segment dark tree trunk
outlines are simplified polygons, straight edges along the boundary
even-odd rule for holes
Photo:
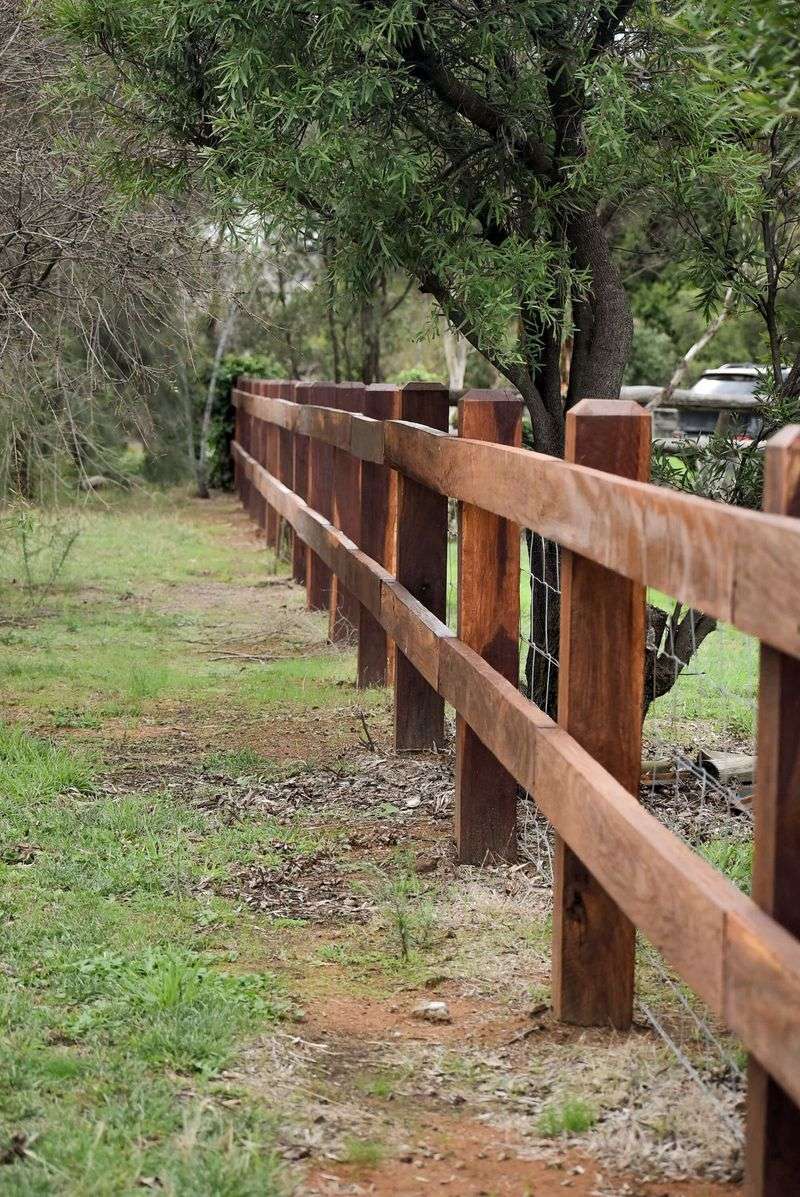
[[[554,719],[557,709],[560,623],[559,548],[557,544],[527,529],[525,535],[530,567],[530,623],[525,668],[526,692],[533,702]]]
[[[367,384],[381,381],[381,327],[382,301],[379,287],[375,286],[371,294],[363,299],[361,309],[361,332],[362,352],[361,381]]]
[[[670,691],[707,636],[718,627],[716,619],[691,608],[684,610],[682,603],[677,603],[671,612],[648,604],[648,623],[645,665],[644,708],[643,715],[647,714],[652,702]]]
[[[564,452],[564,426],[566,410],[583,398],[618,399],[632,339],[633,323],[622,280],[612,257],[603,227],[594,213],[578,213],[568,221],[566,232],[576,267],[591,274],[590,291],[572,303],[574,335],[566,400],[561,397],[561,331],[531,329],[532,340],[540,340],[539,367],[531,372],[536,401],[527,403],[531,412],[534,448],[561,458]],[[559,586],[559,546],[526,532],[531,562],[531,625],[525,672],[528,695],[553,718],[557,710],[560,599]]]
[[[10,478],[11,486],[16,498],[27,500],[32,499],[32,492],[30,472],[30,462],[29,439],[25,432],[15,426],[11,435],[10,453]]]

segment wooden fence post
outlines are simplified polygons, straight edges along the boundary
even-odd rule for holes
[[[278,479],[290,489],[294,489],[294,439],[291,430],[278,427]],[[276,551],[283,554],[284,558],[291,562],[293,558],[293,529],[279,516]],[[276,397],[290,402],[294,401],[296,382],[292,380],[277,382],[276,389]]]
[[[293,436],[293,449],[294,453],[293,468],[294,490],[301,498],[308,500],[308,472],[309,438],[296,433]],[[306,546],[296,532],[293,535],[292,576],[295,582],[301,585],[307,585]],[[301,405],[309,402],[311,384],[299,381],[294,387],[294,401]]]
[[[754,804],[755,822],[753,884],[753,900],[791,933],[800,939],[800,660],[761,643],[760,660],[757,774]],[[800,1109],[752,1055],[748,1066],[747,1135],[745,1155],[745,1190],[748,1197],[783,1197],[796,1190],[800,1176]],[[776,434],[766,446],[763,510],[800,518],[800,426],[788,426]]]
[[[332,523],[357,544],[360,537],[360,502],[361,462],[346,450],[334,448],[333,459]],[[334,574],[332,578],[331,591],[329,637],[332,643],[349,644],[357,639],[361,605]],[[363,409],[365,390],[362,383],[341,383],[335,387],[335,403],[340,410],[359,412]]]
[[[363,460],[361,464],[360,525],[360,549],[387,568],[393,551],[394,528],[391,522],[390,485],[390,468]],[[367,609],[362,606],[359,621],[357,683],[359,688],[387,685],[387,637],[382,626]],[[365,415],[378,420],[392,419],[395,415],[397,388],[387,384],[370,384],[366,389],[363,409]]]
[[[640,782],[646,618],[644,587],[573,553],[561,550],[561,608],[558,722],[624,787],[637,796]],[[627,1030],[633,1014],[635,930],[633,925],[559,836],[555,841],[552,987],[554,1012],[559,1020],[580,1025],[606,1025]],[[651,446],[651,418],[632,401],[583,400],[566,415],[566,457],[569,461],[645,482],[649,477]],[[630,867],[630,862],[620,861],[620,868]]]
[[[472,505],[463,503],[459,505],[458,560],[458,637],[516,686],[519,681],[520,547],[520,526]],[[516,853],[517,783],[484,745],[461,716],[456,715],[455,834],[459,863],[480,864],[490,860],[515,861]],[[521,443],[522,401],[512,391],[470,391],[458,401],[458,436],[519,447]]]
[[[233,461],[234,492],[238,497],[241,504],[243,500],[243,487],[244,477],[238,454],[233,452]],[[233,442],[243,447],[243,421],[241,408],[238,402],[234,408],[234,419]],[[240,392],[243,388],[242,376],[238,376],[234,381],[234,389]]]
[[[263,455],[261,463],[268,472],[275,477],[279,477],[279,428],[265,421],[264,428]],[[277,512],[270,504],[266,504],[266,521],[265,525],[267,546],[273,549],[277,560],[278,551],[279,517]],[[273,380],[263,382],[261,393],[268,397],[279,397],[280,382]]]
[[[440,620],[446,617],[447,542],[447,498],[404,475],[397,473],[397,502],[395,568],[398,581]],[[395,655],[394,741],[396,750],[429,750],[444,746],[444,701],[398,648]],[[449,393],[447,387],[430,383],[410,383],[399,389],[399,418],[446,431],[449,426]]]
[[[254,418],[252,422],[253,433],[251,454],[259,464],[264,465],[266,458],[266,448],[268,433],[268,425],[263,421]],[[261,529],[266,533],[268,514],[268,505],[266,499],[254,488],[256,498],[256,519]],[[262,380],[255,380],[252,385],[252,394],[261,396],[267,393],[266,388],[268,384]]]
[[[332,505],[333,446],[311,437],[309,446],[308,477],[308,504],[327,519],[331,519]],[[310,547],[307,551],[306,569],[307,585],[307,604],[309,610],[329,611],[332,576],[330,569]],[[334,393],[334,384],[316,383],[309,387],[307,403],[316,406],[333,406],[331,398]]]
[[[258,460],[258,441],[260,424],[252,414],[247,413],[245,417],[245,432],[247,452]],[[250,518],[257,522],[258,516],[260,496],[254,484],[248,480],[247,489],[247,509]],[[256,380],[248,380],[248,394],[258,394],[258,384]]]
[[[248,422],[249,418],[242,407],[238,405],[236,419],[236,439],[244,451],[248,452]],[[239,496],[243,509],[247,512],[249,508],[249,482],[245,469],[239,468]],[[249,380],[247,376],[240,376],[238,380],[238,389],[244,394],[249,393]]]

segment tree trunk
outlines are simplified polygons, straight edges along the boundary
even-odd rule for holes
[[[443,344],[449,379],[449,389],[451,394],[463,391],[467,357],[470,349],[470,345],[466,338],[448,323],[443,334]]]
[[[365,384],[381,381],[381,324],[382,304],[380,286],[375,286],[371,294],[362,300],[361,311],[361,330],[362,352],[361,381]]]
[[[562,367],[561,336],[551,328],[536,330],[533,314],[524,314],[527,335],[540,345],[538,369],[531,371],[539,403],[530,404],[535,449],[563,457],[565,411],[583,398],[618,399],[631,346],[633,322],[621,277],[612,257],[604,229],[594,212],[575,213],[568,221],[565,230],[576,268],[590,273],[591,284],[586,295],[571,298],[574,329],[566,402],[562,400]],[[560,597],[558,545],[526,532],[531,564],[531,608],[530,637],[525,668],[528,695],[553,718],[557,710]]]
[[[10,448],[10,477],[12,490],[16,498],[27,501],[32,498],[30,471],[29,437],[19,426],[13,425],[12,430]]]
[[[336,295],[335,281],[330,260],[330,244],[326,243],[323,254],[326,294],[326,316],[331,347],[333,371],[333,379],[335,383],[341,382],[340,348],[336,317],[335,303]]]
[[[200,432],[196,465],[197,498],[208,499],[210,495],[208,484],[208,443],[219,369],[228,342],[234,328],[236,317],[236,309],[232,301],[229,305],[225,320],[220,329],[210,378],[207,390]]]

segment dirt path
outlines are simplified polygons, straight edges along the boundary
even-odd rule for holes
[[[214,1082],[215,1099],[227,1107],[253,1100],[274,1116],[275,1133],[294,1193],[314,1197],[342,1194],[549,1197],[567,1191],[583,1197],[735,1197],[739,1159],[735,1128],[742,1096],[681,1022],[681,1013],[647,973],[648,998],[704,1077],[696,1087],[658,1037],[641,1022],[630,1036],[559,1026],[549,1012],[549,893],[533,865],[480,870],[455,866],[451,852],[452,781],[449,757],[395,758],[390,751],[390,695],[355,691],[352,658],[328,648],[325,619],[305,612],[302,592],[266,569],[266,555],[250,524],[229,499],[185,508],[180,518],[236,552],[230,575],[137,586],[133,599],[141,615],[181,620],[178,647],[209,689],[192,702],[183,691],[145,703],[138,720],[105,718],[101,732],[76,725],[61,732],[78,742],[102,743],[106,761],[113,761],[105,792],[120,795],[157,789],[203,813],[214,833],[241,837],[240,863],[205,876],[196,891],[232,901],[243,942],[230,932],[241,971],[269,969],[291,994],[293,1018],[250,1043],[234,1066]]]
[[[260,804],[334,841],[333,847],[239,878],[246,902],[284,918],[311,915],[310,925],[276,934],[270,950],[303,1005],[296,1031],[252,1048],[241,1071],[243,1081],[270,1101],[278,1084],[286,1123],[284,1155],[304,1170],[299,1192],[320,1195],[355,1193],[419,1195],[437,1190],[466,1195],[634,1194],[721,1197],[738,1189],[709,1179],[679,1180],[669,1174],[697,1170],[723,1176],[735,1167],[726,1138],[711,1124],[697,1132],[693,1119],[718,1119],[650,1033],[640,1028],[629,1040],[556,1026],[547,1009],[547,895],[531,885],[525,871],[455,869],[450,854],[450,761],[395,761],[388,752],[389,720],[385,698],[362,718],[356,694],[345,688],[334,711],[282,712],[236,738],[275,759],[306,762],[313,746],[317,768],[250,796],[251,810]],[[278,581],[258,595],[264,630],[250,629],[253,596],[232,586],[225,600],[226,617],[242,631],[235,652],[271,653],[320,651],[325,621],[302,615],[302,595]],[[554,1125],[572,1100],[577,1129],[562,1136],[541,1134],[543,1122]],[[418,1007],[434,1000],[446,1003],[446,1023],[419,1019]],[[232,517],[235,534],[250,551],[259,551],[257,540],[241,516]],[[412,946],[403,959],[403,921]],[[628,1069],[638,1075],[633,1086],[625,1087]],[[603,1131],[605,1101],[610,1126]],[[391,880],[400,866],[404,881]],[[363,746],[369,736],[377,752]]]

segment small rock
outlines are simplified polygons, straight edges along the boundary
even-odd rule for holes
[[[421,804],[421,798],[417,797],[412,797],[407,799],[405,803],[405,809],[413,809],[418,808]]]
[[[434,1023],[441,1023],[450,1024],[453,1020],[446,1002],[442,1001],[427,1001],[418,1003],[412,1010],[410,1015],[414,1018]]]

